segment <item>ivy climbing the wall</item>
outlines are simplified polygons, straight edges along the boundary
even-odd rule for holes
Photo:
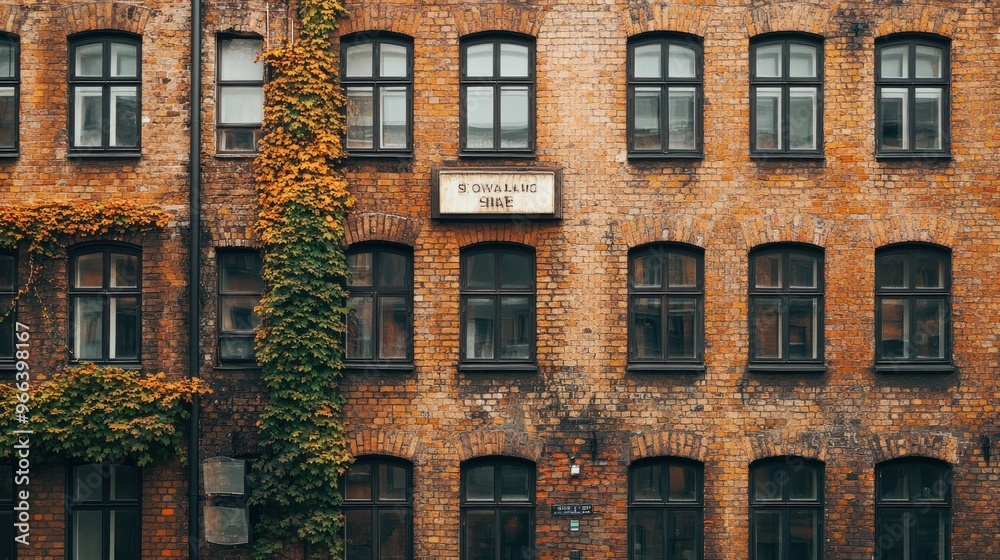
[[[257,336],[257,357],[268,392],[268,402],[259,421],[261,456],[252,475],[252,500],[261,510],[255,533],[255,558],[268,560],[288,554],[301,559],[303,547],[309,558],[340,558],[342,548],[339,480],[352,461],[345,435],[342,414],[345,400],[338,387],[342,371],[346,262],[342,246],[344,219],[353,201],[336,163],[345,156],[341,143],[343,98],[339,91],[333,46],[338,17],[345,15],[343,7],[330,0],[304,0],[298,4],[299,35],[293,42],[267,50],[262,57],[270,69],[264,116],[264,135],[255,164],[259,209],[256,230],[265,247],[263,274],[268,288],[261,301],[262,324]]]

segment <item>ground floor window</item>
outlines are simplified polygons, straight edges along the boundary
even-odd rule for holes
[[[534,558],[535,487],[535,469],[532,463],[515,459],[494,457],[470,462],[462,466],[461,494],[462,560],[526,560]]]
[[[70,469],[68,558],[72,560],[139,560],[141,556],[141,470],[135,466],[108,464],[87,464],[74,466]]]

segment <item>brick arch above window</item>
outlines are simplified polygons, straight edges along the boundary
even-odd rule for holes
[[[748,462],[783,456],[793,456],[812,461],[826,462],[828,458],[827,443],[837,435],[828,432],[810,431],[795,433],[783,430],[772,430],[750,435],[745,441],[745,456]]]
[[[519,244],[531,247],[537,247],[544,238],[543,229],[536,224],[513,222],[508,224],[488,224],[478,225],[463,231],[457,232],[456,236],[459,247],[463,249],[479,243],[510,243]]]
[[[721,27],[718,17],[702,7],[696,6],[673,4],[646,4],[633,6],[623,17],[624,21],[623,26],[628,36],[633,36],[648,32],[660,31],[685,33],[703,37],[711,30]]]
[[[418,36],[422,15],[420,11],[411,7],[390,2],[374,1],[351,7],[351,18],[343,20],[337,32],[342,36],[354,33],[362,33],[368,31],[388,31],[412,37]]]
[[[413,247],[424,224],[423,220],[384,213],[362,213],[350,215],[345,222],[345,245],[351,245],[362,242],[375,241],[390,242]]]
[[[406,460],[412,462],[416,462],[422,454],[422,449],[425,447],[417,434],[399,430],[358,429],[348,433],[348,441],[352,455],[356,457],[371,455],[389,456]]]
[[[9,5],[0,5],[0,22],[4,22],[4,26],[0,28],[0,30],[13,34],[20,34],[23,25],[27,19],[29,14],[29,9],[23,6]]]
[[[665,242],[683,243],[701,248],[706,246],[713,230],[713,222],[693,217],[680,217],[665,215],[643,215],[630,220],[616,221],[615,236],[615,241],[631,249],[648,243]]]
[[[931,243],[945,247],[951,247],[955,245],[958,228],[958,223],[950,218],[933,215],[898,215],[868,221],[868,225],[872,247],[876,248],[898,243],[913,242]]]
[[[514,32],[535,37],[539,35],[546,15],[543,10],[531,7],[518,7],[507,4],[484,4],[480,5],[468,5],[455,8],[453,15],[458,33],[460,37],[476,33],[492,31]]]
[[[458,435],[452,447],[458,450],[458,461],[465,461],[476,458],[491,456],[498,456],[515,457],[528,460],[537,463],[541,459],[544,448],[542,441],[517,430],[481,430]]]
[[[153,10],[140,5],[128,3],[105,1],[83,4],[76,4],[62,8],[66,21],[65,29],[67,35],[88,31],[99,30],[109,30],[124,31],[140,35],[144,33],[145,27],[154,14]]]
[[[740,226],[742,229],[748,250],[758,246],[773,243],[803,243],[813,245],[821,248],[828,246],[829,239],[835,232],[833,224],[821,219],[805,215],[784,214],[780,215],[769,214],[741,220]]]
[[[803,32],[821,36],[828,34],[831,15],[829,9],[823,7],[795,2],[779,3],[747,10],[743,15],[748,37],[753,37],[764,33],[781,32]]]
[[[875,434],[870,437],[868,446],[872,453],[872,462],[877,464],[894,459],[906,457],[922,457],[931,458],[951,464],[956,464],[959,460],[959,439],[950,434],[940,433],[927,433],[914,432],[910,433]]]
[[[875,21],[873,35],[877,38],[899,33],[927,33],[940,35],[945,38],[954,37],[959,20],[962,15],[961,11],[939,6],[915,4],[889,6],[873,17]]]
[[[651,431],[632,434],[624,451],[625,461],[630,463],[638,460],[655,457],[675,457],[693,460],[705,463],[709,455],[708,443],[700,436],[690,432],[675,430],[665,430],[661,431]]]

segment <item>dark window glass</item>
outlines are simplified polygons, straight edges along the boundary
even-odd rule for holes
[[[94,362],[135,362],[139,360],[141,318],[140,314],[141,292],[140,284],[141,260],[139,251],[121,246],[91,247],[72,252],[70,258],[70,352],[72,360]]]
[[[141,509],[141,471],[136,467],[124,465],[92,464],[71,467],[68,501],[69,510],[68,537],[69,558],[73,560],[138,560],[141,556],[141,535],[140,531]]]
[[[927,459],[908,457],[876,465],[876,536],[875,559],[880,560],[946,560],[950,558],[951,509],[951,472],[947,464]]]
[[[628,65],[629,153],[633,156],[654,156],[658,155],[689,156],[700,155],[702,148],[702,135],[701,130],[703,93],[702,52],[700,40],[696,37],[679,34],[657,34],[641,35],[630,40]]]
[[[257,251],[237,250],[218,250],[217,255],[219,282],[219,359],[223,362],[250,362],[255,361],[254,338],[260,319],[254,308],[259,305],[264,289],[261,254]]]
[[[363,245],[349,249],[347,257],[349,273],[348,288],[349,293],[347,327],[346,359],[353,362],[404,363],[412,362],[412,321],[413,287],[412,250],[401,246],[377,245]]]
[[[535,490],[535,468],[531,463],[505,458],[489,458],[470,462],[462,466],[461,497],[461,536],[462,560],[523,560],[534,559]]]
[[[927,245],[907,244],[881,249],[876,253],[876,336],[878,361],[893,364],[950,364],[950,330],[949,326],[951,285],[950,255],[946,249]]]
[[[517,362],[528,363],[534,361],[535,331],[535,273],[534,252],[528,248],[510,245],[485,245],[463,250],[461,257],[462,341],[462,361],[469,363],[492,363]]]
[[[803,246],[769,246],[750,252],[750,303],[751,363],[806,363],[821,364],[823,359],[823,259],[821,250]]]
[[[405,461],[375,457],[362,457],[357,460],[345,476],[344,488],[345,540],[345,560],[408,560],[412,558],[413,513],[412,466]]]
[[[412,58],[413,46],[412,39],[399,35],[376,32],[365,32],[344,37],[341,44],[342,83],[347,100],[346,110],[347,126],[345,146],[352,155],[407,153],[412,152]]]
[[[255,153],[261,136],[261,125],[263,118],[264,92],[264,64],[258,58],[263,48],[263,39],[256,37],[224,36],[218,36],[217,115],[217,151],[232,153]]]
[[[534,152],[535,74],[534,39],[529,37],[506,34],[477,36],[462,40],[461,79],[461,149],[463,153],[475,155],[528,154]]]
[[[672,244],[657,244],[638,248],[629,254],[629,354],[631,363],[701,363],[702,357],[704,287],[703,282],[703,252],[695,248]]]
[[[703,469],[700,464],[691,461],[668,458],[654,458],[637,462],[629,468],[629,560],[698,560],[702,559],[703,527]]]
[[[18,147],[19,133],[19,102],[20,98],[19,77],[19,38],[13,35],[0,33],[0,154],[7,153],[16,153]]]
[[[10,464],[0,464],[0,558],[7,560],[17,560],[17,546],[14,540],[15,534],[16,513],[14,509],[17,502],[16,497],[16,487],[14,483],[14,467]]]
[[[821,560],[823,545],[822,533],[823,519],[823,471],[822,464],[797,457],[783,457],[755,462],[750,468],[750,526],[751,560]]]
[[[88,34],[70,40],[70,149],[76,153],[109,152],[133,155],[139,152],[141,92],[141,46],[138,36]]]
[[[949,41],[939,37],[916,35],[895,35],[876,41],[876,94],[877,150],[879,155],[901,154],[906,155],[922,154],[935,155],[946,154],[949,150],[950,77],[949,56]]]
[[[822,152],[823,45],[819,39],[801,36],[768,35],[751,42],[751,151],[757,155],[814,155]]]
[[[8,366],[14,362],[16,348],[15,343],[15,324],[17,320],[16,307],[15,303],[17,294],[16,257],[13,253],[0,252],[0,366],[6,361]]]

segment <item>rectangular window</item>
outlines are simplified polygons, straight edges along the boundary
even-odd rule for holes
[[[264,100],[264,63],[257,59],[263,48],[263,39],[248,37],[220,36],[218,40],[217,115],[217,151],[221,153],[255,153],[260,139]]]
[[[532,38],[509,35],[486,35],[464,40],[462,50],[461,90],[462,94],[461,127],[461,148],[464,155],[530,155],[534,150],[534,100],[535,94],[534,43]]]
[[[121,34],[110,35],[88,34],[70,42],[70,104],[71,139],[70,155],[110,153],[133,156],[139,155],[140,139],[140,43],[138,38]]]
[[[15,360],[15,324],[17,319],[16,306],[17,285],[16,264],[16,256],[12,253],[0,253],[0,368],[13,367]]]
[[[260,319],[255,309],[259,304],[264,291],[261,254],[257,251],[245,250],[218,250],[217,255],[219,282],[219,346],[218,353],[219,361],[224,363],[239,362],[255,362],[254,338]]]
[[[20,96],[19,85],[19,42],[17,36],[0,33],[0,157],[16,155],[19,141],[19,100]]]
[[[349,296],[348,301],[346,359],[349,367],[374,367],[379,369],[412,368],[412,306],[413,302],[412,265],[412,251],[407,247],[377,244],[353,247],[347,252],[349,279],[347,285]]]
[[[139,361],[141,323],[140,304],[140,282],[141,261],[139,252],[125,247],[114,246],[82,249],[70,254],[70,311],[71,359],[75,361],[135,363]]]
[[[352,156],[379,156],[408,155],[412,150],[412,39],[400,35],[377,32],[366,32],[347,36],[342,40],[342,81],[347,99],[346,112],[347,128],[345,146]]]
[[[877,44],[876,81],[877,155],[884,157],[924,155],[934,157],[947,154],[949,150],[949,45],[946,40],[931,36],[903,34],[882,39]]]
[[[629,45],[629,157],[698,157],[701,151],[702,58],[700,41],[693,37],[677,34],[648,34],[634,38]]]
[[[753,155],[760,157],[815,157],[822,154],[822,43],[811,37],[775,35],[766,35],[755,39],[751,46],[751,96],[752,100],[751,127],[751,150]]]
[[[110,560],[137,559],[141,557],[141,472],[139,468],[125,465],[101,464],[76,465],[70,469],[69,494],[67,501],[70,515],[68,521],[69,559],[74,560]]]

